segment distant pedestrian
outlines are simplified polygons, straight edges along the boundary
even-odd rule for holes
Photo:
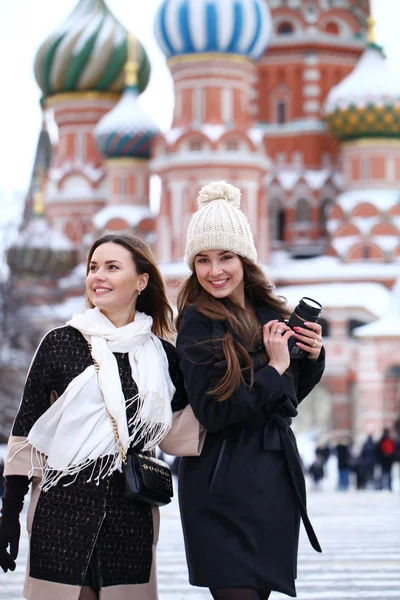
[[[324,477],[324,464],[323,455],[316,450],[315,457],[313,462],[309,468],[309,472],[313,480],[313,486],[316,491],[320,488],[320,483]]]
[[[94,600],[100,597],[104,600],[157,600],[155,557],[158,538],[159,510],[150,503],[139,503],[126,496],[122,468],[130,452],[150,453],[165,437],[171,436],[182,415],[193,413],[188,403],[174,347],[163,338],[171,336],[172,310],[167,300],[163,281],[149,247],[140,239],[125,235],[109,235],[97,240],[89,251],[86,283],[89,308],[84,314],[76,314],[66,325],[52,330],[42,340],[30,368],[21,404],[12,429],[6,465],[6,487],[0,518],[0,565],[4,571],[15,569],[20,533],[19,515],[33,475],[33,481],[28,526],[31,533],[29,559],[24,597],[30,600]],[[182,438],[186,443],[191,438],[186,430]]]
[[[396,453],[396,443],[394,439],[391,435],[389,429],[385,427],[381,438],[376,446],[377,460],[381,467],[380,488],[383,489],[392,490],[392,469]]]
[[[351,438],[347,437],[342,438],[336,446],[336,451],[338,467],[338,489],[342,491],[346,491],[349,489],[350,479],[350,473],[352,465],[351,446]]]
[[[358,468],[360,472],[361,484],[360,489],[364,489],[367,487],[374,487],[375,477],[375,467],[377,463],[376,444],[371,434],[368,436],[363,445],[360,452],[358,462]]]

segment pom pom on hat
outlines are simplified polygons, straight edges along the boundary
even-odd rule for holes
[[[241,193],[240,189],[224,181],[220,181],[211,183],[205,186],[200,190],[197,202],[198,202],[198,207],[201,208],[210,202],[217,200],[223,200],[229,203],[236,208],[240,208]]]
[[[248,220],[240,208],[240,201],[241,193],[239,189],[223,181],[209,183],[199,191],[198,202],[199,209],[192,216],[188,227],[186,243],[185,259],[190,269],[194,270],[194,260],[197,254],[204,251],[215,250],[231,251],[256,263],[257,259],[257,253]]]

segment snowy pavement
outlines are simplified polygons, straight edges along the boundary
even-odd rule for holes
[[[400,499],[398,493],[374,491],[350,492],[309,492],[309,511],[324,552],[320,554],[313,551],[302,530],[299,558],[298,600],[400,600]],[[159,600],[203,600],[210,599],[209,591],[192,587],[188,585],[178,507],[176,501],[162,509],[162,522],[158,558]],[[17,569],[14,573],[0,574],[0,600],[21,600],[27,550],[27,539],[24,532]],[[288,598],[280,594],[272,593],[271,600]]]

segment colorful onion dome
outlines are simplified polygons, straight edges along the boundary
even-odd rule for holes
[[[20,232],[18,239],[7,251],[7,263],[13,275],[18,277],[27,276],[50,279],[63,276],[70,272],[76,262],[76,254],[72,243],[63,233],[53,230],[47,222],[43,214],[44,207],[42,193],[37,191],[35,200],[34,215],[28,223],[24,230]]]
[[[199,53],[226,53],[242,55],[255,60],[261,57],[270,42],[272,31],[272,19],[266,0],[163,0],[157,12],[155,23],[155,31],[157,40],[162,50],[167,57]]]
[[[326,121],[332,134],[344,141],[353,139],[377,137],[400,137],[400,81],[396,74],[391,73],[381,48],[374,43],[370,43],[355,68],[344,80],[334,87],[328,95],[324,109]]]
[[[80,0],[71,14],[61,26],[42,44],[37,53],[34,67],[36,80],[45,97],[57,93],[83,91],[102,91],[121,92],[124,87],[124,66],[127,59],[127,31],[109,10],[104,0]],[[150,75],[150,64],[144,49],[136,40],[139,62],[138,87],[141,92],[147,87]]]
[[[121,158],[125,157],[150,159],[151,149],[151,143],[154,137],[160,132],[154,122],[143,112],[138,103],[138,88],[134,85],[126,87],[120,100],[114,108],[99,121],[94,131],[96,142],[101,153],[107,158]]]

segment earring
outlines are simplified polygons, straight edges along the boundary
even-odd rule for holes
[[[140,288],[138,291],[138,295],[139,297],[142,291]]]

